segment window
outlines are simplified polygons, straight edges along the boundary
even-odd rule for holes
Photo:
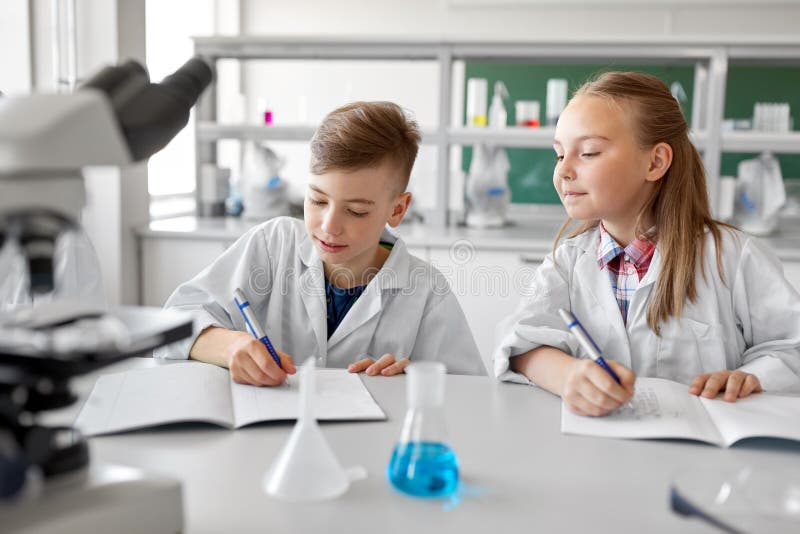
[[[192,36],[215,34],[215,0],[172,0],[168,2],[156,0],[146,0],[146,61],[151,80],[157,82],[178,68],[193,55]],[[193,122],[193,117],[185,128],[177,135],[166,148],[151,157],[148,163],[148,190],[154,203],[160,206],[152,214],[159,213],[185,211],[195,189],[195,152]],[[174,210],[168,209],[170,204],[175,206]]]

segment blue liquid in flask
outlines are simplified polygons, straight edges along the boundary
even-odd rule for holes
[[[442,443],[436,442],[409,442],[398,444],[394,450],[387,469],[387,476],[394,487],[403,492],[417,497],[438,497],[448,495],[454,491],[458,485],[458,465],[456,455],[450,447]]]

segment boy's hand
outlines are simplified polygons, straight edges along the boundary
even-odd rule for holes
[[[357,373],[364,372],[370,376],[374,376],[380,374],[384,376],[391,376],[403,373],[405,368],[409,363],[409,358],[402,358],[396,361],[394,355],[387,353],[376,361],[371,358],[365,358],[353,363],[348,366],[348,371],[352,373]]]
[[[250,384],[260,386],[276,386],[282,384],[286,379],[288,374],[294,374],[296,370],[291,357],[276,348],[277,353],[281,361],[282,369],[276,364],[264,345],[248,333],[239,332],[230,345],[226,357],[227,365],[234,381],[241,384]]]
[[[610,360],[606,361],[620,379],[620,385],[599,365],[590,359],[580,359],[575,361],[565,380],[562,392],[562,397],[568,408],[576,414],[588,416],[602,416],[612,411],[628,401],[634,393],[635,374],[620,363]]]
[[[728,402],[734,402],[738,398],[743,398],[748,396],[753,393],[761,392],[762,390],[759,379],[754,375],[737,370],[735,371],[723,370],[717,372],[700,375],[694,378],[689,389],[690,394],[701,396],[708,398],[715,398],[720,391],[725,391],[724,400]]]

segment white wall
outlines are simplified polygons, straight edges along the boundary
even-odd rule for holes
[[[249,33],[280,34],[368,34],[384,36],[408,36],[484,38],[509,40],[538,38],[571,39],[595,36],[642,36],[651,38],[661,35],[688,36],[718,36],[739,37],[745,35],[785,36],[796,37],[800,32],[800,3],[795,0],[698,0],[690,2],[686,0],[466,0],[406,0],[401,2],[389,0],[307,0],[296,2],[272,0],[243,0],[244,30]]]
[[[30,91],[32,80],[31,57],[31,42],[29,36],[29,9],[28,0],[4,0],[0,14],[0,67],[0,91],[7,95],[12,94],[26,93]]]

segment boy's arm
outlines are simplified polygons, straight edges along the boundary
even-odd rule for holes
[[[246,233],[209,266],[192,279],[180,285],[167,300],[165,307],[189,312],[193,317],[193,336],[155,351],[154,356],[158,358],[184,359],[190,357],[190,352],[199,336],[211,327],[219,327],[229,330],[236,330],[233,317],[238,311],[233,300],[233,292],[237,287],[252,295],[252,287],[265,288],[263,298],[268,298],[268,289],[271,282],[270,258],[267,253],[266,233],[263,226],[257,226]]]
[[[197,338],[191,348],[189,355],[193,359],[229,368],[233,380],[238,383],[272,386],[281,384],[285,381],[287,373],[294,374],[296,369],[290,356],[276,349],[281,361],[281,368],[275,363],[262,343],[246,332],[234,331],[217,327],[210,327],[203,331]]]
[[[195,340],[189,352],[189,357],[192,359],[224,367],[229,367],[229,363],[228,352],[230,347],[243,335],[249,336],[249,334],[220,327],[209,327],[204,330]]]

